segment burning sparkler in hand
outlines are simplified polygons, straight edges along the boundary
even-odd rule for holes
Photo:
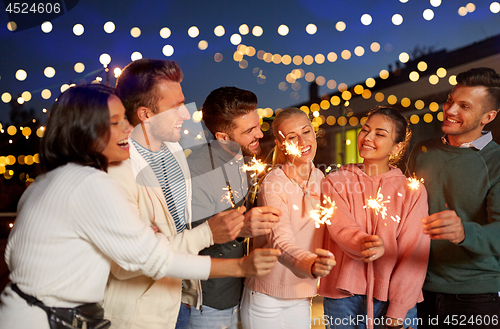
[[[236,196],[236,199],[239,195],[237,191],[233,191],[229,185],[227,185],[226,188],[222,188],[222,190],[226,191],[223,195],[221,199],[221,202],[225,202],[224,201],[228,202],[231,206],[233,208],[235,207],[235,203],[234,199]]]
[[[377,195],[375,199],[371,197],[367,199],[366,204],[363,208],[372,208],[378,216],[379,212],[384,220],[387,215],[387,208],[385,204],[390,202],[389,196],[387,200],[383,200],[384,196],[380,193],[380,187],[378,191],[377,190]]]
[[[310,211],[309,215],[315,222],[315,228],[319,228],[322,224],[331,225],[330,219],[337,207],[334,200],[333,202],[329,196],[324,196],[322,203],[318,209],[314,209]]]

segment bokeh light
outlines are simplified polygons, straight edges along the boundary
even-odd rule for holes
[[[335,26],[337,30],[337,31],[341,32],[345,30],[346,28],[346,23],[342,21],[338,21]]]
[[[398,14],[394,14],[392,17],[392,23],[397,26],[401,25],[403,23],[403,19],[402,15]]]
[[[441,4],[441,0],[430,0],[430,2],[431,6],[435,7],[439,7]]]
[[[169,28],[165,27],[161,29],[159,33],[160,33],[160,36],[164,39],[169,38],[171,35],[171,30]]]
[[[448,80],[450,85],[454,86],[455,85],[457,84],[456,76],[455,75],[451,75]]]
[[[241,43],[242,39],[241,35],[237,34],[233,34],[232,36],[231,34],[230,40],[231,44],[235,45],[239,45]]]
[[[79,62],[74,65],[74,69],[76,73],[82,73],[85,69],[85,65],[83,63]]]
[[[381,47],[379,43],[375,42],[373,42],[370,46],[370,48],[372,52],[376,52],[380,51]]]
[[[443,78],[447,75],[447,71],[446,69],[441,67],[442,68],[439,68],[436,72],[436,73],[439,78]]]
[[[142,59],[143,56],[142,55],[140,52],[136,51],[137,52],[133,52],[131,55],[131,61],[135,61],[141,59]]]
[[[333,62],[335,62],[336,61],[338,57],[336,53],[334,52],[330,52],[327,56],[328,61]]]
[[[262,36],[263,32],[263,31],[262,27],[258,26],[254,26],[252,30],[252,34],[256,37],[258,37]]]
[[[433,75],[429,76],[429,83],[433,85],[436,85],[439,81],[439,77],[436,75]]]
[[[357,46],[354,51],[355,55],[359,57],[363,56],[365,52],[364,48],[361,46]]]
[[[286,36],[289,32],[289,27],[283,24],[278,27],[278,34],[282,35],[280,36]]]
[[[407,63],[409,61],[410,57],[408,53],[404,52],[401,52],[399,56],[399,60],[403,63]]]
[[[43,91],[42,89],[41,96],[42,98],[47,100],[48,99],[51,97],[51,91],[48,89],[44,89]]]
[[[1,97],[1,100],[5,103],[9,103],[12,99],[12,97],[10,93],[6,92],[4,92]]]
[[[418,81],[419,79],[419,73],[415,71],[412,71],[409,75],[409,79],[414,82]]]
[[[115,24],[113,22],[109,21],[104,24],[104,31],[109,34],[109,33],[113,33],[115,29]]]
[[[496,2],[492,2],[490,5],[490,11],[495,14],[500,12],[500,3]]]
[[[341,57],[345,60],[349,60],[351,57],[351,53],[350,51],[346,49],[347,50],[343,50],[341,53]]]
[[[423,61],[420,61],[417,65],[418,70],[422,72],[426,71],[428,67],[427,63]]]
[[[104,53],[102,54],[101,54],[99,58],[99,62],[105,67],[107,67],[108,63],[109,65],[111,61],[111,56],[108,54]]]
[[[201,50],[206,50],[208,47],[208,42],[205,40],[201,40],[198,44],[198,48]]]
[[[165,45],[162,50],[162,53],[166,56],[168,57],[173,55],[174,51],[174,50],[173,46],[169,45]]]
[[[225,33],[225,29],[222,25],[218,25],[218,26],[214,28],[214,34],[218,37],[222,37]]]
[[[368,14],[363,14],[361,17],[361,23],[366,26],[370,25],[372,22],[372,17]]]
[[[389,77],[389,73],[388,71],[384,69],[385,70],[381,70],[379,74],[379,75],[381,79],[387,79]]]
[[[24,81],[27,77],[27,72],[24,70],[20,69],[18,70],[17,70],[15,75],[16,79],[20,81]]]
[[[132,37],[137,38],[141,35],[141,31],[140,28],[136,27],[135,27],[131,29],[130,33]]]
[[[315,34],[317,31],[317,27],[316,25],[311,23],[306,26],[306,32],[311,35]]]
[[[24,91],[21,95],[21,96],[24,100],[26,102],[30,101],[32,98],[32,96],[30,92],[28,91]]]
[[[75,24],[73,27],[73,33],[77,36],[81,36],[84,32],[84,26],[81,24]]]
[[[14,31],[17,29],[17,23],[13,22],[15,21],[11,21],[7,23],[7,28],[8,30],[13,32]]]
[[[51,32],[53,27],[51,22],[47,21],[41,24],[41,30],[45,33],[49,33]]]
[[[419,116],[415,114],[413,114],[412,116],[411,114],[410,121],[413,124],[418,124],[418,123],[420,120]]]
[[[424,10],[423,14],[423,18],[428,21],[432,20],[434,18],[434,14],[433,10],[429,9],[425,9],[427,10]]]
[[[199,29],[195,26],[193,26],[188,29],[188,35],[192,38],[196,38],[199,34]]]
[[[249,28],[247,24],[244,24],[240,25],[240,26],[238,30],[241,35],[246,35],[251,32],[250,31]]]
[[[52,67],[46,67],[44,70],[44,74],[47,78],[51,78],[55,76],[56,72],[54,68]]]

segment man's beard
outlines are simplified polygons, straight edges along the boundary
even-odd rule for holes
[[[248,146],[241,146],[241,149],[243,156],[258,156],[261,152],[260,143],[258,147],[252,151],[250,150]],[[257,140],[253,140],[252,143],[256,141],[259,141]]]

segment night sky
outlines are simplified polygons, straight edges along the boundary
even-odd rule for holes
[[[38,25],[28,30],[10,32],[7,27],[9,20],[4,6],[0,15],[0,96],[0,122],[6,127],[11,106],[3,101],[9,100],[8,94],[16,100],[25,90],[31,94],[31,100],[24,103],[21,109],[33,109],[36,116],[43,123],[48,115],[42,112],[43,108],[49,109],[63,84],[90,82],[99,76],[106,80],[99,58],[104,52],[111,56],[110,71],[117,67],[122,68],[131,61],[131,53],[138,52],[145,58],[172,59],[180,64],[185,76],[182,84],[187,103],[194,101],[199,108],[210,91],[221,86],[235,86],[251,90],[257,94],[260,107],[274,110],[307,101],[309,82],[320,77],[320,93],[332,93],[341,82],[349,86],[375,76],[391,64],[394,69],[402,51],[412,56],[416,48],[422,51],[447,49],[453,50],[500,33],[500,15],[497,11],[498,3],[490,1],[462,1],[386,0],[327,1],[323,0],[230,1],[214,0],[170,0],[166,1],[80,0],[73,9],[52,21],[52,30],[47,34]],[[270,53],[277,64],[263,56],[244,54],[242,63],[232,59],[237,47],[229,41],[233,34],[241,35],[241,44]],[[317,58],[324,56],[324,63],[307,65],[283,64],[283,55]],[[287,81],[287,75],[295,69],[302,69],[305,76],[299,77],[293,85]],[[19,68],[27,72],[27,78],[21,82],[15,77]],[[115,28],[112,33],[106,33],[103,28],[106,22],[114,22]],[[84,33],[78,37],[72,30],[77,23],[84,27]],[[363,14],[369,14],[373,20],[368,26],[360,22]],[[288,26],[289,33],[283,37],[277,32],[281,24]],[[55,69],[55,75],[51,78],[44,76],[44,70],[48,67]],[[188,35],[188,29],[194,26],[198,28],[199,34],[193,38]],[[400,14],[403,20],[401,25],[395,25],[392,20],[394,14]],[[167,39],[160,36],[160,29],[167,27],[171,33]],[[307,33],[305,27],[313,23],[318,30],[313,34]],[[213,30],[220,25],[224,28],[224,36],[216,36]],[[261,27],[263,32],[258,38],[251,33],[255,26]],[[174,51],[171,56],[164,56],[163,48],[170,45]],[[76,73],[74,67],[76,63],[84,63],[84,72]],[[423,14],[426,9],[434,12],[431,20],[424,19]],[[130,34],[133,27],[140,28],[140,36],[135,38]],[[43,100],[41,92],[46,89],[50,90],[51,97]],[[199,49],[200,41],[207,41],[208,47],[204,50]],[[370,48],[375,41],[381,49],[375,52]],[[339,22],[345,23],[345,30],[341,31],[337,28]],[[250,31],[246,34],[240,29],[245,23]],[[341,58],[346,51],[350,52],[350,59]],[[110,83],[114,86],[115,80],[112,73]]]

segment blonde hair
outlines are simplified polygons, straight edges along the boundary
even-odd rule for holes
[[[276,116],[272,124],[273,134],[274,138],[279,141],[283,139],[283,137],[280,133],[279,127],[284,121],[289,119],[295,116],[300,115],[306,117],[310,123],[311,120],[308,114],[298,108],[293,107],[291,108],[287,108],[279,112]],[[273,168],[281,164],[283,164],[287,161],[285,153],[280,148],[279,150],[278,145],[275,145],[273,153],[272,162],[272,166]]]

